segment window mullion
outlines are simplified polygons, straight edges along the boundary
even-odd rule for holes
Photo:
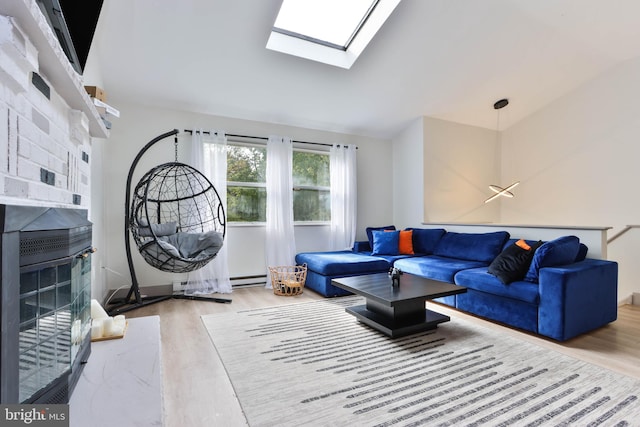
[[[262,188],[266,188],[266,183],[262,182],[244,182],[232,181],[228,181],[227,184],[228,188],[229,186],[236,187],[247,187]]]

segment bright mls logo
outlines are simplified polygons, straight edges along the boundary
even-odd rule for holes
[[[16,405],[0,405],[0,427],[19,426],[61,427],[69,427],[69,409],[68,405]]]

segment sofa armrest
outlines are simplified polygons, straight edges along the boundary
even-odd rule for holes
[[[612,261],[591,259],[585,259],[584,261],[560,267],[540,268],[539,283],[540,301],[538,315],[538,333],[560,341],[566,340],[614,321],[617,317],[618,264]]]
[[[353,248],[353,252],[371,252],[371,250],[372,250],[368,241],[356,241],[354,244]]]

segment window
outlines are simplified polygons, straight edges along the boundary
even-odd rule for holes
[[[266,48],[272,50],[340,67],[348,70],[370,42],[401,0],[284,0],[273,27]]]
[[[284,0],[273,28],[274,31],[320,44],[337,49],[346,50],[353,39],[377,4],[378,0],[324,0],[310,1]]]
[[[266,222],[266,148],[258,146],[238,145],[229,144],[227,154],[227,218],[229,222]],[[293,187],[294,222],[330,221],[330,190],[329,157],[328,153],[323,153],[299,150],[293,150]]]
[[[231,222],[266,222],[266,147],[238,146],[228,145],[227,158],[227,219]]]
[[[331,210],[329,160],[329,155],[317,153],[301,151],[293,151],[293,175],[294,193],[293,198],[294,220],[298,222],[305,221],[330,221],[331,217]]]

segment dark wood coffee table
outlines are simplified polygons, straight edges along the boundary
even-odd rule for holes
[[[448,316],[426,309],[425,304],[426,300],[447,296],[465,293],[467,288],[405,273],[401,275],[399,287],[392,287],[391,279],[387,273],[338,278],[332,280],[333,285],[366,298],[366,304],[346,308],[347,312],[353,315],[361,322],[393,338],[407,335],[422,331],[436,328],[438,324],[449,321]]]

